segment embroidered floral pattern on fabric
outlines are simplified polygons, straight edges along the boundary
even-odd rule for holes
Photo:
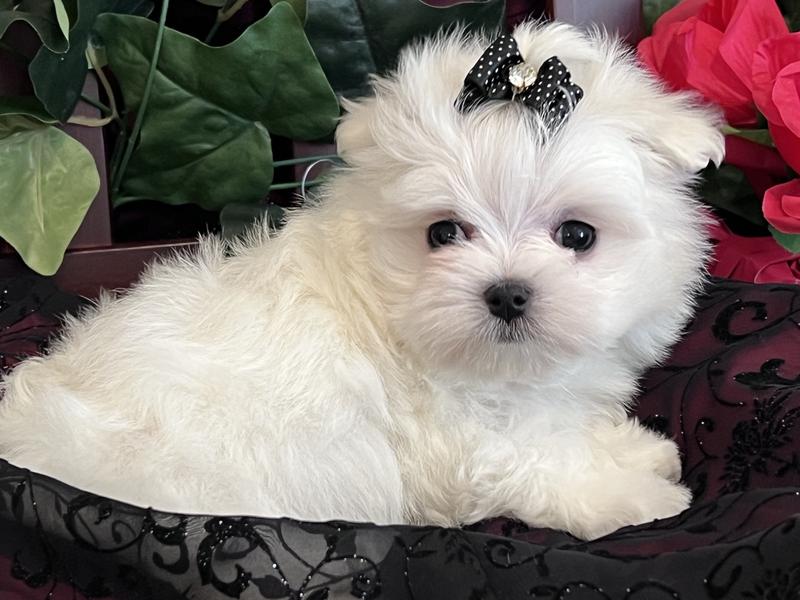
[[[667,364],[646,376],[638,412],[644,424],[676,437],[684,454],[684,476],[696,493],[694,506],[675,518],[622,530],[588,544],[561,532],[534,528],[510,519],[496,519],[460,530],[344,523],[304,523],[283,519],[172,515],[133,507],[79,491],[47,477],[26,472],[0,461],[0,598],[148,600],[191,598],[198,600],[290,598],[294,600],[480,598],[686,600],[734,598],[795,599],[800,591],[800,334],[800,288],[715,282],[700,300],[698,313]],[[0,350],[4,367],[45,347],[48,334],[58,326],[57,314],[80,307],[80,303],[42,280],[7,282],[0,310]]]
[[[768,398],[764,401],[754,400],[754,415],[751,420],[738,422],[733,431],[733,439],[725,456],[725,472],[722,477],[726,482],[722,489],[724,493],[746,490],[748,486],[751,471],[781,477],[789,470],[793,470],[800,476],[797,445],[792,449],[792,443],[799,438],[791,435],[795,432],[795,426],[800,419],[800,407],[785,411],[782,405],[791,396],[785,393]],[[790,457],[782,458],[776,454],[785,447]]]

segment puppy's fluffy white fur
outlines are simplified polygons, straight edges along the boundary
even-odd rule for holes
[[[677,447],[625,415],[641,371],[662,358],[688,317],[706,256],[702,213],[688,191],[696,171],[723,154],[718,115],[686,95],[665,93],[616,42],[566,26],[525,24],[513,33],[525,60],[535,66],[558,54],[586,95],[562,127],[552,134],[520,103],[496,102],[462,115],[453,106],[464,77],[491,40],[460,34],[441,36],[406,50],[394,75],[374,80],[375,96],[350,105],[336,137],[347,166],[337,172],[316,203],[292,215],[285,229],[275,237],[259,231],[230,248],[216,238],[205,239],[196,254],[177,256],[151,266],[133,289],[117,298],[102,297],[96,307],[71,320],[47,356],[24,361],[4,382],[5,397],[0,406],[0,456],[74,485],[129,502],[171,511],[455,525],[503,514],[591,539],[622,526],[674,515],[689,506],[690,494],[680,483]],[[524,282],[534,294],[527,314],[512,330],[488,312],[482,292],[505,278]],[[597,244],[583,255],[560,246],[553,237],[560,223],[572,219],[589,223],[597,229]],[[433,250],[425,242],[429,224],[450,217],[473,226],[473,238]]]

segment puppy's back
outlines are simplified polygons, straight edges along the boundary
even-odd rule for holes
[[[318,519],[341,518],[395,522],[401,520],[399,477],[391,450],[379,429],[370,425],[383,394],[378,375],[352,346],[326,299],[305,285],[296,264],[302,245],[291,242],[296,230],[285,239],[255,241],[226,257],[226,247],[213,237],[203,241],[195,253],[178,255],[150,267],[133,290],[117,298],[103,296],[95,307],[70,320],[46,356],[23,362],[4,381],[5,395],[0,405],[0,456],[16,464],[48,474],[82,488],[133,503],[182,512],[225,512]],[[348,459],[368,471],[388,473],[384,481],[372,483],[359,468],[349,469],[353,481],[344,481],[336,464]],[[362,493],[336,497],[342,484]]]

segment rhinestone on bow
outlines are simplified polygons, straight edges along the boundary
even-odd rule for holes
[[[521,62],[512,66],[509,71],[508,80],[512,86],[514,95],[521,93],[523,91],[535,83],[537,76],[538,70],[525,62]]]

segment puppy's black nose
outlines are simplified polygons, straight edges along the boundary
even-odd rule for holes
[[[489,309],[492,314],[508,323],[524,314],[530,295],[529,290],[524,286],[518,283],[511,281],[503,281],[488,288],[484,293],[484,298]]]

